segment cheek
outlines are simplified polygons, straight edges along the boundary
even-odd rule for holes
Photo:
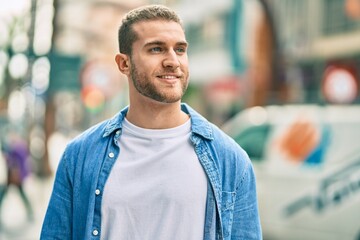
[[[182,58],[184,59],[180,59],[180,63],[183,69],[187,71],[188,71],[188,58],[186,57]]]
[[[136,67],[137,72],[140,74],[144,75],[151,74],[152,70],[150,65],[148,64],[137,64]]]
[[[189,69],[187,64],[182,64],[181,67],[181,71],[186,74],[189,74]]]
[[[156,70],[160,68],[158,67],[162,65],[161,64],[155,61],[147,60],[146,59],[143,63],[142,65],[141,63],[141,68],[142,72],[146,73],[147,74],[153,74],[151,73],[158,71]]]

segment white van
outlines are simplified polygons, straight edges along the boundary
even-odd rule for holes
[[[360,106],[352,105],[285,105],[281,106],[254,107],[242,111],[224,125],[222,129],[232,137],[246,150],[253,163],[256,175],[260,214],[262,224],[264,239],[279,240],[360,240]]]

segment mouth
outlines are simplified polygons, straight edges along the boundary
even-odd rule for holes
[[[178,81],[181,77],[181,75],[171,74],[168,74],[164,75],[158,75],[157,78],[162,79],[160,80],[167,83],[171,83],[172,84]]]

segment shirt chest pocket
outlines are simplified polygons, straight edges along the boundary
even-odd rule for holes
[[[224,191],[223,190],[222,195],[221,214],[223,226],[223,230],[224,238],[226,239],[230,236],[233,219],[234,206],[236,197],[236,193],[234,192],[228,192]]]

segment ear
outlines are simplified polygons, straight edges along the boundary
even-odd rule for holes
[[[115,60],[117,64],[118,68],[122,74],[128,75],[130,72],[130,61],[129,56],[125,54],[120,53],[115,56]]]

